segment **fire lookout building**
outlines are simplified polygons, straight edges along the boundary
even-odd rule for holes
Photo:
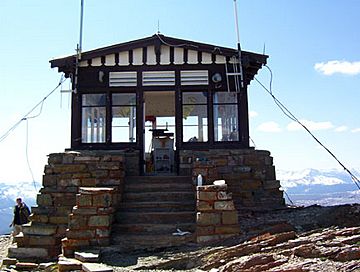
[[[187,151],[234,150],[249,149],[249,131],[247,87],[257,72],[266,62],[267,56],[250,52],[242,51],[243,84],[241,84],[238,51],[234,49],[163,36],[158,33],[150,37],[84,52],[78,64],[78,79],[75,87],[76,55],[50,61],[52,67],[58,67],[59,72],[64,72],[66,77],[71,77],[73,82],[72,107],[71,150],[125,151],[132,162],[129,173],[142,175],[183,174],[186,168],[181,167],[182,162],[203,159],[207,155],[186,157]]]

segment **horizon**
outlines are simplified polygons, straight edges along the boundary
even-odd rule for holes
[[[256,1],[238,1],[239,22],[242,50],[262,53],[264,48],[273,74],[273,90],[275,95],[350,169],[360,170],[360,162],[356,157],[360,130],[359,109],[360,64],[359,53],[360,37],[355,23],[360,10],[360,2],[354,0],[345,2],[320,0],[315,3],[309,0],[288,2],[284,0],[277,1],[265,9],[266,0]],[[0,136],[6,131],[58,84],[61,74],[50,68],[49,60],[54,56],[74,54],[79,34],[79,17],[80,1],[53,1],[49,3],[37,0],[25,4],[17,0],[0,2],[0,17],[4,23],[0,25],[0,33],[4,41],[0,46],[1,58],[4,64],[0,69],[1,89],[2,98],[0,102],[2,121],[0,125]],[[157,32],[159,19],[161,34],[168,36],[236,48],[236,36],[234,24],[233,1],[167,1],[161,0],[149,1],[107,1],[106,5],[93,0],[86,0],[84,15],[84,51],[149,36]],[[0,180],[13,183],[32,179],[27,163],[26,150],[35,180],[40,182],[47,159],[47,154],[61,152],[70,147],[70,122],[69,95],[57,91],[46,100],[40,116],[23,123],[9,137],[0,143],[0,162],[2,166]],[[250,135],[258,149],[269,150],[274,158],[274,164],[277,171],[301,171],[307,169],[340,169],[341,167],[302,130],[285,117],[258,83],[254,79],[249,87]],[[265,67],[255,77],[268,87],[270,78],[269,73]],[[69,89],[68,80],[62,89]],[[28,134],[28,145],[26,145],[26,134]]]

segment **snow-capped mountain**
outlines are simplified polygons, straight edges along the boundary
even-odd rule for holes
[[[290,197],[295,204],[304,205],[310,205],[314,204],[325,205],[332,205],[356,203],[360,203],[360,192],[356,185],[348,173],[343,170],[338,170],[336,169],[326,170],[306,169],[301,171],[277,171],[277,179],[280,180],[282,187]],[[360,172],[356,170],[350,170],[355,176],[360,177]]]
[[[30,207],[35,205],[36,201],[36,197],[37,193],[41,186],[39,183],[34,186],[33,182],[20,182],[16,184],[0,183],[0,219],[1,217],[0,226],[0,235],[10,233],[11,229],[10,230],[9,225],[12,221],[13,217],[13,208],[15,204],[16,197],[22,197],[23,201]]]

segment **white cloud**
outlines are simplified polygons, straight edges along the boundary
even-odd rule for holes
[[[360,132],[360,128],[354,128],[356,129],[352,129],[351,132],[355,133],[359,133]]]
[[[329,121],[323,122],[318,122],[307,120],[300,120],[300,122],[304,125],[311,131],[324,130],[331,129],[335,126],[330,122]],[[293,121],[287,125],[287,129],[290,131],[294,131],[301,130],[302,128],[298,123]]]
[[[331,61],[316,63],[314,66],[315,70],[325,75],[332,75],[336,73],[351,75],[355,75],[360,74],[360,61],[354,62],[342,61],[336,60]]]
[[[348,130],[348,127],[346,126],[340,126],[336,128],[335,127],[335,132],[343,132]]]
[[[250,111],[249,113],[249,117],[252,118],[259,116],[257,115],[259,114],[255,111]]]
[[[257,128],[258,131],[267,132],[280,132],[282,131],[278,123],[277,123],[273,121],[268,121],[270,122],[267,122],[260,124]]]

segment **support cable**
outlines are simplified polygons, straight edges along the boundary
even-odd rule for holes
[[[22,122],[28,119],[32,119],[37,117],[42,113],[43,105],[46,99],[56,91],[62,84],[66,79],[62,76],[57,86],[51,91],[39,102],[29,111],[17,122],[4,133],[0,138],[0,143],[4,141]],[[40,112],[32,116],[28,116],[31,114],[36,110],[40,105]]]
[[[275,103],[284,114],[291,120],[297,123],[302,127],[303,127],[306,132],[322,147],[333,157],[343,169],[345,171],[349,174],[352,180],[360,191],[360,181],[343,163],[335,156],[333,152],[328,149],[307,127],[290,111],[287,107],[276,98],[272,91],[272,88],[270,83],[270,89],[268,88],[261,82],[255,77],[254,79],[258,82],[261,87],[272,97]],[[270,68],[266,65],[265,65],[269,70],[271,74],[271,82],[272,84],[272,73]]]

